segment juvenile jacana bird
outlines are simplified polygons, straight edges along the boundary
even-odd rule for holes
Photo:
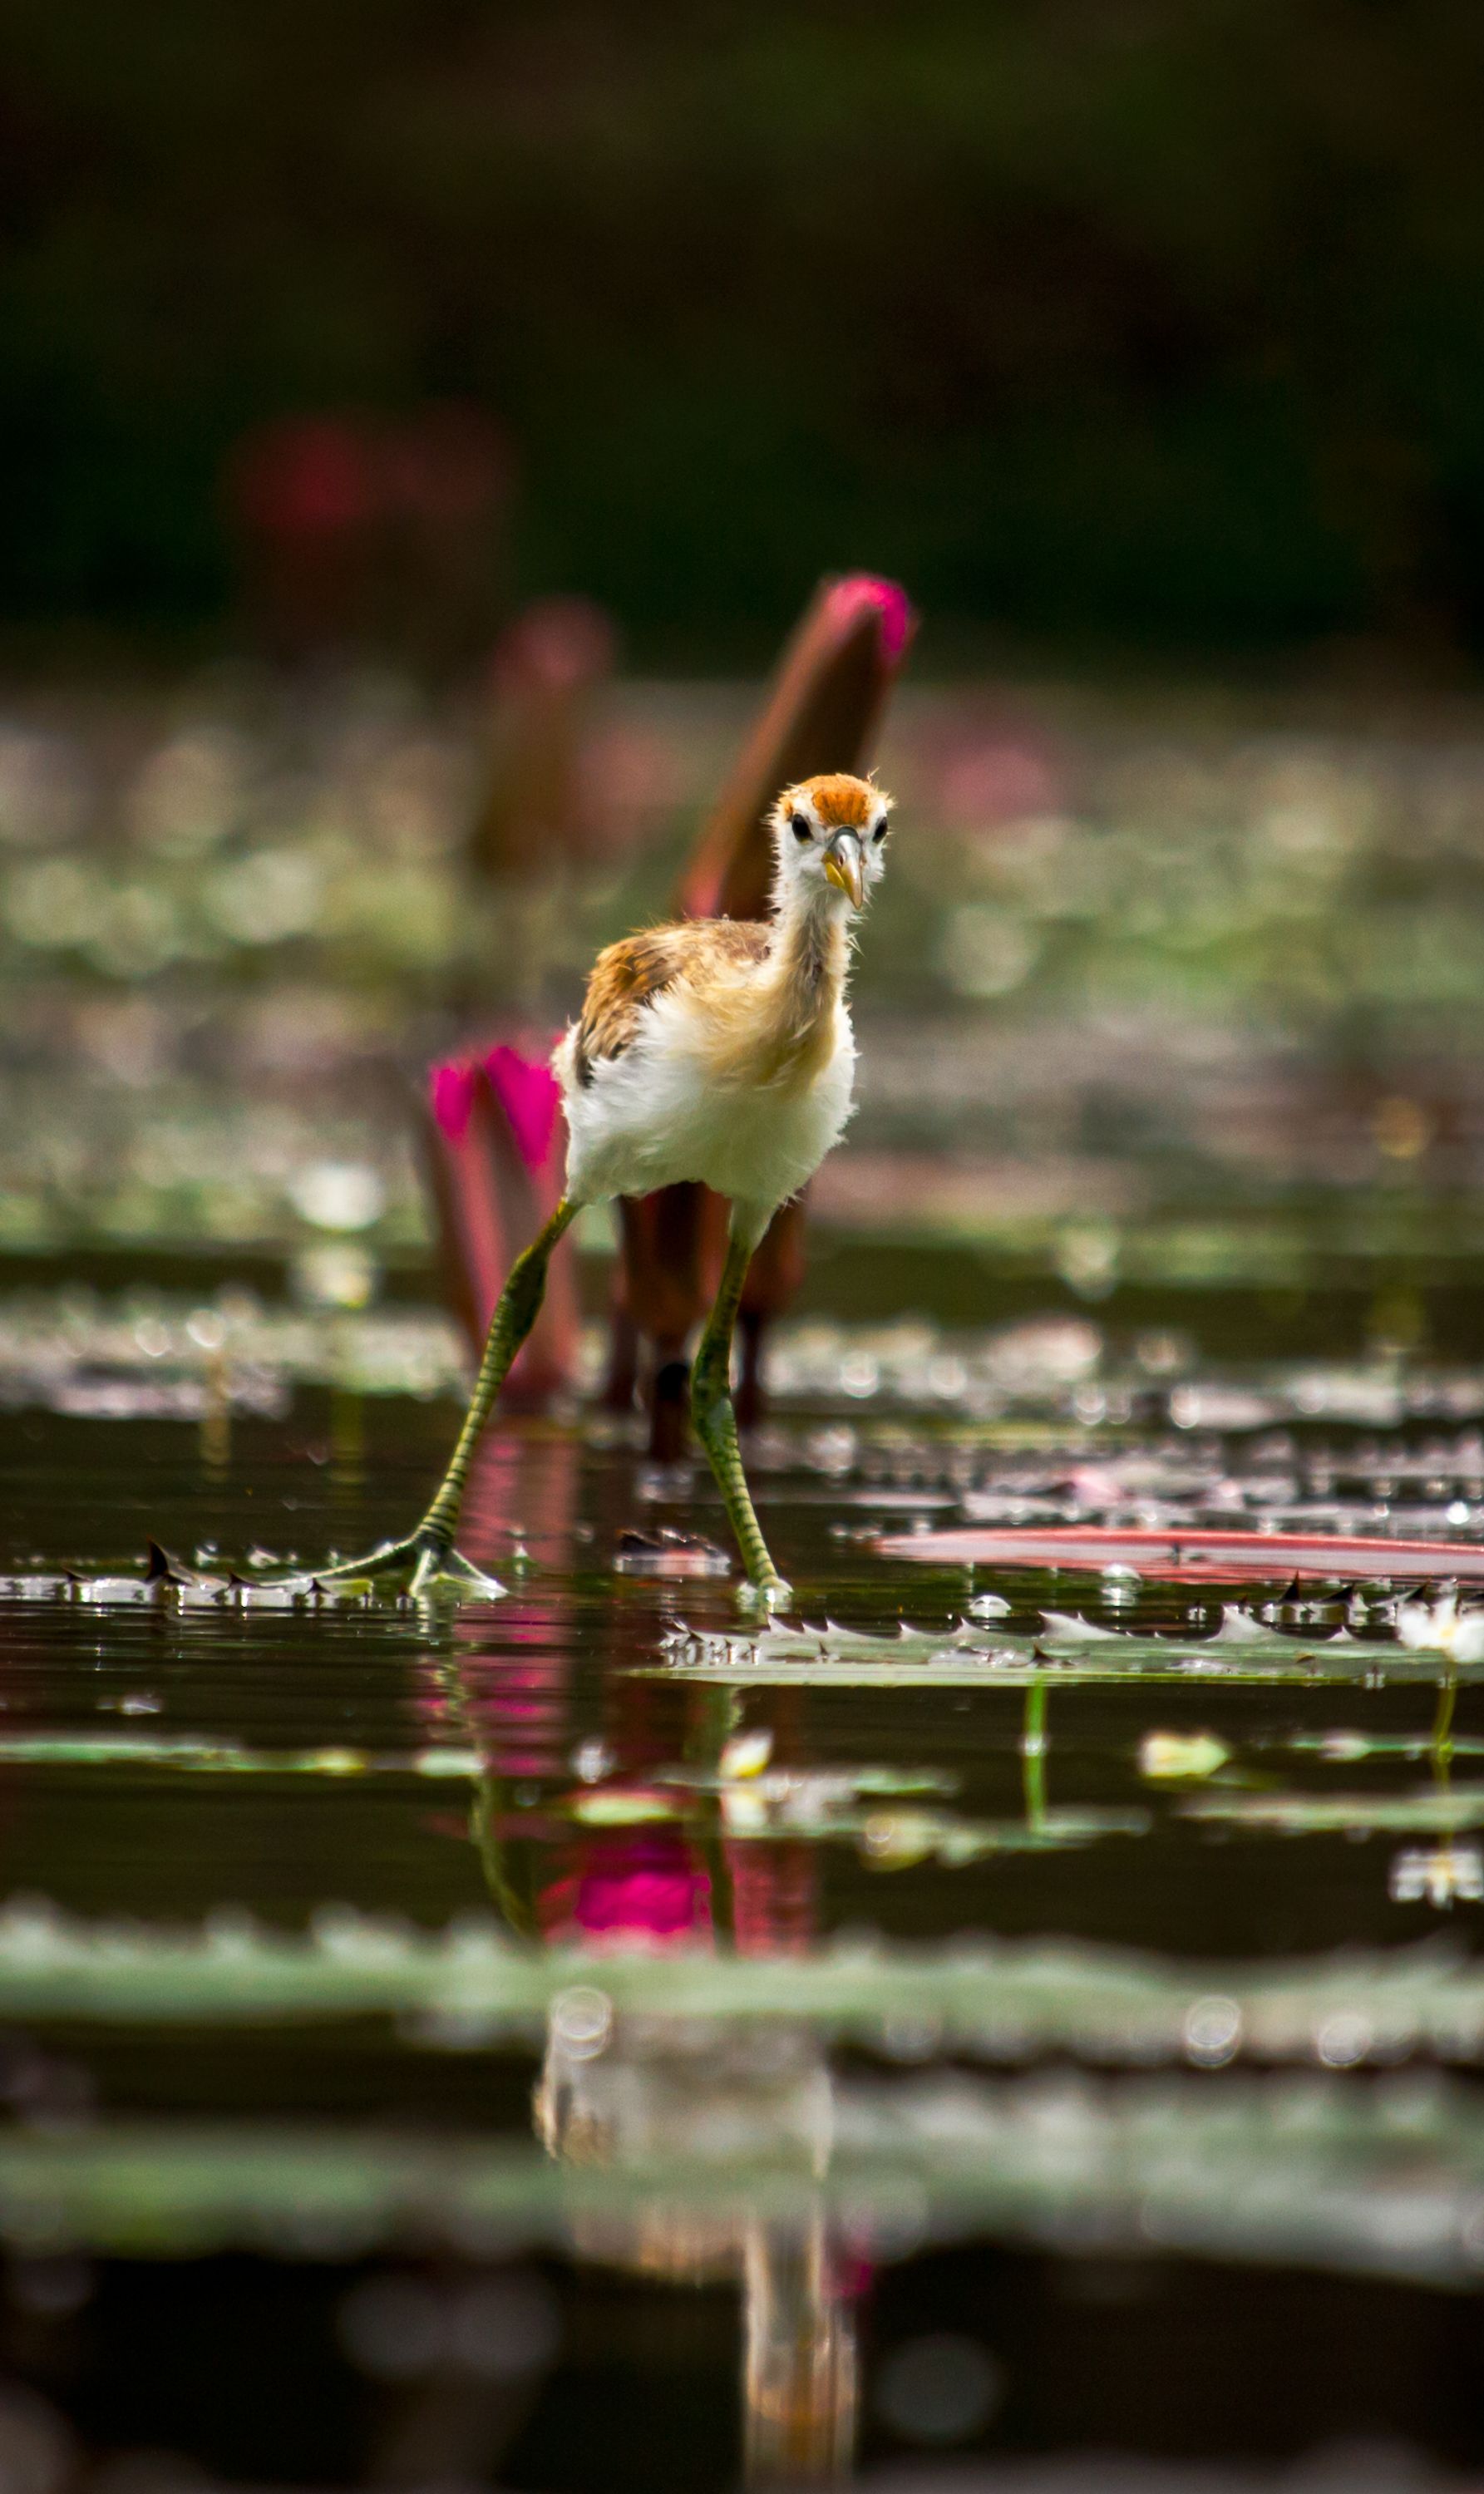
[[[784,648],[768,691],[686,863],[674,898],[678,917],[765,920],[770,909],[773,864],[771,820],[775,791],[825,769],[863,770],[918,622],[904,591],[893,580],[858,573],[822,581]],[[684,1450],[685,1340],[708,1307],[725,1255],[727,1207],[704,1188],[692,1186],[621,1201],[622,1243],[608,1402],[623,1409],[632,1401],[639,1333],[649,1337],[655,1357],[650,1451],[655,1461],[675,1461]],[[738,1315],[742,1353],[737,1411],[744,1426],[758,1419],[762,1405],[762,1352],[765,1327],[786,1308],[802,1282],[805,1262],[805,1205],[797,1196],[780,1208],[754,1255]]]
[[[503,1379],[539,1313],[551,1251],[583,1205],[689,1181],[706,1184],[731,1205],[723,1273],[691,1373],[691,1408],[757,1597],[774,1607],[789,1596],[760,1531],[742,1470],[730,1389],[731,1342],[750,1257],[776,1208],[803,1186],[837,1140],[851,1111],[856,1049],[845,996],[854,925],[882,873],[891,802],[869,780],[828,773],[786,787],[771,812],[774,867],[771,915],[762,921],[690,920],[629,936],[602,951],[591,975],[582,1011],[554,1052],[568,1132],[565,1188],[549,1221],[513,1265],[493,1318],[466,1419],[442,1482],[413,1534],[328,1574],[394,1582],[414,1593],[488,1589],[488,1581],[453,1548],[471,1458]]]

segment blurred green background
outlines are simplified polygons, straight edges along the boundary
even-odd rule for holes
[[[1463,0],[1065,0],[611,8],[437,0],[145,0],[136,8],[10,0],[0,40],[0,620],[18,649],[69,629],[210,644],[244,628],[243,439],[278,419],[330,411],[374,431],[437,408],[476,428],[499,489],[502,597],[576,588],[611,605],[639,664],[702,669],[761,662],[822,567],[865,563],[904,577],[931,619],[940,664],[1007,639],[1077,651],[1251,658],[1361,640],[1438,662],[1475,653],[1484,634],[1484,18]]]
[[[0,1256],[297,1256],[334,1296],[427,1262],[410,1107],[429,1061],[512,1026],[539,1048],[572,1009],[596,946],[671,906],[678,871],[757,703],[759,680],[824,571],[872,567],[902,580],[924,620],[879,752],[899,828],[860,966],[861,1113],[812,1198],[818,1237],[947,1241],[1091,1304],[1123,1287],[1313,1289],[1341,1258],[1363,1267],[1378,1340],[1437,1340],[1456,1319],[1429,1291],[1474,1267],[1484,1236],[1484,1094],[1475,1047],[1484,936],[1484,745],[1475,672],[1484,633],[1484,18],[1439,0],[1398,13],[1353,0],[1066,0],[1063,6],[470,8],[456,0],[55,7],[11,0],[0,47]]]

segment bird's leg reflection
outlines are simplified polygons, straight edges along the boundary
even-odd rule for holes
[[[857,2370],[853,2311],[828,2225],[821,2186],[833,2134],[833,2090],[822,2048],[808,2027],[781,2020],[739,2032],[713,2023],[624,2017],[596,1983],[573,1986],[552,2003],[543,2068],[535,2098],[535,2126],[550,2153],[565,2161],[643,2172],[648,2184],[635,2212],[579,2220],[575,2244],[578,2254],[680,2284],[737,2277],[742,2292],[742,2391],[747,2482],[756,2485],[817,2482],[846,2474],[854,2440]]]
[[[1430,1738],[1429,1752],[1439,1792],[1448,1793],[1451,1783],[1451,1765],[1454,1752],[1452,1731],[1457,1690],[1456,1673],[1451,1669],[1439,1685],[1438,1701]]]
[[[1046,1756],[1048,1745],[1046,1730],[1047,1693],[1045,1681],[1038,1677],[1026,1689],[1021,1731],[1022,1785],[1027,1827],[1036,1832],[1045,1828],[1046,1816]]]
[[[759,2218],[747,2228],[742,2267],[745,2333],[743,2382],[745,2479],[750,2485],[793,2485],[844,2477],[850,2469],[857,2397],[857,2346],[853,2306],[839,2291],[837,2263],[832,2251],[822,2211],[816,2206],[799,2223]]]
[[[1454,1752],[1452,1731],[1457,1690],[1456,1671],[1451,1666],[1439,1687],[1428,1749],[1435,1782],[1439,1798],[1449,1812],[1440,1829],[1439,1854],[1442,1873],[1450,1896],[1458,1892],[1459,1867],[1455,1851],[1457,1829],[1452,1810],[1452,1764]]]

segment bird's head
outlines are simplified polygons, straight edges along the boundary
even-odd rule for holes
[[[772,814],[777,867],[777,890],[780,905],[834,906],[847,914],[860,911],[884,870],[884,852],[892,801],[869,781],[847,774],[819,775],[784,789]]]

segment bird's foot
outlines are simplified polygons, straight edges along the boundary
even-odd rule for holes
[[[789,1609],[793,1598],[793,1588],[775,1570],[758,1579],[747,1579],[738,1590],[739,1606],[751,1611],[760,1611],[766,1616]]]
[[[367,1591],[376,1594],[459,1601],[495,1599],[503,1596],[506,1587],[422,1528],[404,1539],[382,1543],[367,1555],[314,1571],[313,1582],[318,1587]]]

